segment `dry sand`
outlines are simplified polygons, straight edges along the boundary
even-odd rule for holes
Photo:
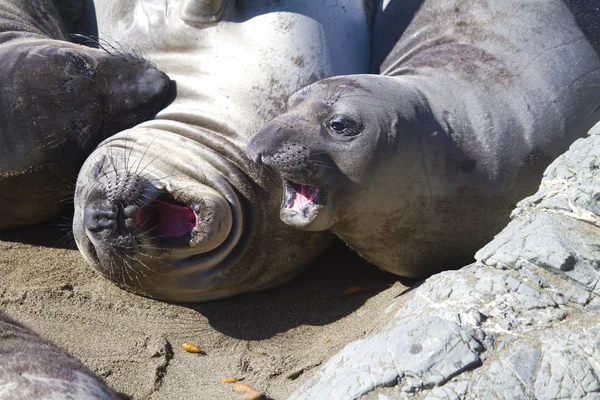
[[[396,277],[382,272],[358,258],[341,244],[335,246],[307,271],[289,283],[271,290],[214,302],[175,305],[144,298],[119,289],[86,266],[69,238],[69,223],[56,224],[56,220],[46,225],[26,230],[0,233],[0,306],[11,316],[79,358],[116,390],[133,399],[240,399],[240,394],[232,392],[232,386],[220,382],[224,377],[237,377],[273,399],[284,399],[316,372],[321,364],[350,342],[363,337],[385,321],[385,311],[406,288]],[[198,345],[205,354],[186,353],[181,346],[186,341]],[[349,287],[360,287],[359,293],[343,294]]]

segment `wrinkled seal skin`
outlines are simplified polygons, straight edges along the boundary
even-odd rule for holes
[[[273,286],[297,274],[329,244],[331,237],[326,233],[312,234],[295,230],[280,222],[276,206],[279,201],[279,182],[245,157],[244,148],[250,136],[265,123],[284,110],[286,99],[299,88],[327,76],[368,71],[370,50],[366,3],[361,0],[345,0],[342,8],[336,0],[267,0],[205,1],[104,0],[96,2],[101,37],[111,37],[143,52],[177,82],[178,97],[153,120],[116,135],[103,142],[81,168],[75,195],[74,235],[80,251],[91,266],[123,288],[146,296],[173,301],[195,301],[215,299]]]
[[[545,167],[598,120],[600,101],[600,61],[567,7],[559,0],[509,0],[505,1],[427,0],[423,2],[384,2],[374,21],[373,57],[378,75],[359,75],[328,78],[299,91],[289,99],[288,111],[260,130],[247,146],[248,157],[275,170],[283,176],[285,189],[280,211],[283,222],[304,230],[331,230],[366,258],[385,270],[404,276],[420,277],[464,263],[508,223],[510,212],[518,200],[535,191]],[[407,7],[416,5],[414,16],[407,16]]]
[[[32,333],[29,329],[13,320],[0,311],[0,398],[5,399],[59,399],[104,400],[121,398],[77,359],[65,353],[54,344],[47,341]]]
[[[72,195],[79,167],[99,142],[109,136],[151,118],[165,105],[169,91],[169,78],[147,61],[131,54],[116,54],[67,42],[64,28],[53,4],[48,0],[1,0],[0,5],[0,122],[0,229],[7,229],[39,223],[56,214]]]

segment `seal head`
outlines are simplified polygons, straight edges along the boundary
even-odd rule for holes
[[[166,104],[170,86],[169,78],[150,63],[131,54],[115,54],[66,42],[43,39],[16,39],[0,45],[0,64],[2,89],[0,93],[0,118],[3,122],[0,132],[0,203],[5,205],[0,212],[0,229],[11,228],[40,222],[54,215],[73,191],[76,173],[87,156],[102,139],[151,118]]]
[[[283,193],[279,216],[285,223],[300,229],[317,231],[336,228],[339,224],[346,224],[352,215],[359,215],[366,205],[366,197],[377,190],[372,189],[379,184],[374,181],[386,160],[386,147],[394,142],[399,125],[403,125],[404,132],[417,119],[426,121],[427,105],[417,91],[407,86],[401,96],[378,83],[369,82],[368,76],[353,76],[329,78],[310,85],[293,95],[288,101],[288,112],[274,119],[258,132],[249,142],[246,148],[247,155],[254,161],[275,170],[283,179]],[[380,103],[393,102],[397,103],[393,114],[373,112]]]

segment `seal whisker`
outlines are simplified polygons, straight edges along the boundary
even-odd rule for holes
[[[125,136],[125,146],[126,150],[129,146],[129,151],[125,153],[124,162],[126,171],[130,171],[130,169],[129,162],[132,156],[132,153],[134,149],[134,144],[136,144],[138,140],[135,140],[131,143],[129,143],[130,137],[130,133],[128,130]]]
[[[97,48],[99,48],[99,39],[97,36],[80,34],[81,33],[71,33],[68,35],[70,39],[80,39],[76,42],[78,43],[87,46]],[[70,41],[74,41],[76,40],[72,40]]]
[[[339,171],[339,167],[336,167],[338,166],[334,164],[332,165],[326,165],[325,163],[321,163],[315,160],[311,160],[311,165],[318,166],[316,167],[322,168],[334,170]]]
[[[109,165],[112,166],[115,177],[118,176],[119,172],[115,162],[115,158],[113,152],[113,148],[107,146],[107,147],[103,149],[107,152],[108,159],[109,161]]]
[[[155,274],[156,270],[151,268],[145,264],[142,260],[137,257],[127,254],[125,256],[132,261],[133,261],[141,266],[147,270]],[[148,278],[147,276],[144,277]]]
[[[276,185],[279,186],[281,185],[281,179],[279,175],[276,172],[269,168],[265,168],[264,171],[267,178],[271,183]]]
[[[142,288],[142,285],[140,279],[140,275],[147,279],[147,275],[142,271],[139,271],[133,268],[126,259],[122,259],[122,261],[125,267],[124,269],[127,273],[129,280],[133,282],[133,281],[137,282],[138,287]],[[131,271],[136,279],[132,279],[132,275],[128,272]],[[131,258],[127,255],[124,255],[128,258]]]
[[[130,281],[134,281],[130,272],[131,271],[136,278],[134,279],[138,280],[138,284],[140,284],[140,283],[134,269],[131,266],[126,259],[122,258],[121,257],[121,261],[125,267],[125,268],[122,269],[123,271],[127,276],[127,277]],[[123,282],[125,282],[124,278],[125,278],[123,275]]]
[[[173,265],[166,262],[159,257],[151,254],[140,251],[139,254],[154,261],[161,265],[169,268],[173,268]],[[153,249],[168,251],[170,249],[158,247],[140,245],[141,248],[150,247]]]
[[[165,153],[166,155],[166,151],[159,154],[158,154],[145,165],[139,172],[136,169],[136,173],[139,175],[143,173],[146,169],[149,166],[156,160],[159,158],[161,158]],[[141,163],[141,159],[140,158],[140,163],[138,163],[138,168]],[[145,155],[146,153],[143,154],[142,158],[142,160]]]

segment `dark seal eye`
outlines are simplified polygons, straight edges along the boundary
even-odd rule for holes
[[[354,136],[359,134],[363,129],[363,125],[347,117],[343,116],[333,116],[326,124],[330,131],[338,135],[347,136]]]

